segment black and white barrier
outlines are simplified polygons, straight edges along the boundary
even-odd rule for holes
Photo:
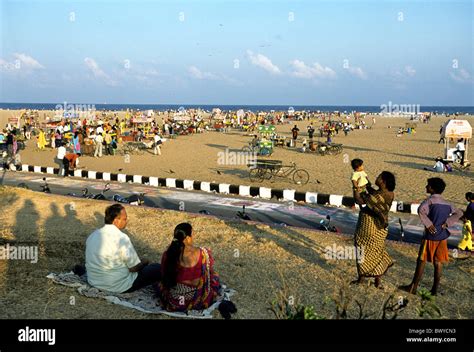
[[[331,195],[312,192],[299,192],[295,190],[287,189],[282,190],[263,187],[248,186],[190,180],[184,180],[172,178],[163,178],[138,175],[132,175],[80,170],[70,171],[70,176],[91,179],[148,185],[156,187],[164,187],[188,190],[194,190],[214,193],[236,195],[246,197],[259,197],[263,199],[277,199],[282,201],[297,202],[302,202],[310,204],[328,205],[342,207],[359,207],[352,197],[337,195]],[[393,201],[390,211],[395,212],[417,214],[417,210],[420,204],[414,203],[407,203],[399,201]],[[50,174],[59,174],[59,168],[22,165],[17,171]]]

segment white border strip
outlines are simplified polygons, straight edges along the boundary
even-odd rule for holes
[[[118,182],[122,182],[125,183],[126,181],[126,174],[118,174],[117,178]]]
[[[183,180],[183,189],[188,190],[193,190],[194,188],[194,181],[192,180]]]
[[[166,178],[166,187],[175,188],[176,188],[176,179],[172,178]]]
[[[158,177],[149,177],[149,183],[151,186],[158,187],[159,185]]]
[[[309,204],[317,204],[318,197],[318,193],[314,192],[305,192],[305,202]],[[398,213],[409,213],[402,211],[404,202],[400,201],[393,201],[389,212]],[[342,206],[343,196],[339,195],[329,195],[329,204],[335,206]],[[296,190],[285,189],[283,192],[283,200],[291,201],[295,201]],[[271,199],[271,188],[259,187],[259,197],[267,199]],[[251,197],[250,192],[251,186],[239,185],[239,196]],[[230,184],[219,184],[219,194],[230,194]],[[183,189],[188,190],[194,190],[194,180],[183,180]],[[417,215],[420,203],[406,203],[410,205],[410,214]],[[211,192],[210,188],[211,182],[200,182],[200,191]],[[149,177],[149,186],[159,187],[159,177]],[[166,187],[176,188],[176,179],[172,178],[166,178]],[[139,175],[133,175],[133,183],[139,184],[143,184],[143,176]],[[88,171],[86,178],[93,179],[97,179],[97,171]],[[117,182],[126,182],[127,174],[117,174]],[[111,173],[103,172],[103,181],[111,181]],[[21,172],[30,172],[28,164],[21,164]],[[41,166],[33,166],[33,173],[41,173]],[[82,170],[74,170],[74,177],[82,177]],[[54,174],[54,167],[46,167],[46,173],[50,174]],[[356,210],[360,208],[356,203],[355,205]]]
[[[219,184],[219,193],[225,194],[229,194],[230,192],[230,184]]]
[[[140,175],[133,175],[133,183],[143,184],[142,183],[142,176]]]
[[[329,204],[332,205],[338,206],[342,206],[343,195],[330,195],[329,198]]]

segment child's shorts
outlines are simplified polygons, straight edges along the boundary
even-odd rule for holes
[[[423,239],[421,243],[420,249],[419,251],[418,260],[432,262],[436,262],[441,263],[449,261],[449,255],[447,243],[447,239],[440,241],[436,241],[425,239]]]

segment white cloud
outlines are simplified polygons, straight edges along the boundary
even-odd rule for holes
[[[28,69],[42,69],[45,67],[42,65],[36,60],[32,57],[28,55],[21,53],[14,53],[14,57],[22,63],[20,64]]]
[[[253,65],[257,66],[263,69],[272,74],[280,74],[281,72],[278,66],[274,65],[271,60],[267,57],[261,54],[255,54],[251,51],[247,49],[247,56]]]
[[[239,81],[225,75],[217,74],[214,73],[201,71],[200,69],[195,66],[191,66],[187,69],[191,77],[195,79],[202,80],[222,81],[226,82],[231,85],[238,86],[243,86],[242,82]]]
[[[410,77],[414,77],[416,75],[416,71],[412,66],[408,65],[401,70],[399,69],[393,69],[390,74],[391,76],[391,80],[395,81],[396,82],[406,82]]]
[[[361,69],[363,68],[357,67],[348,67],[347,69],[349,73],[361,79],[366,80],[368,77],[366,73]]]
[[[462,68],[449,72],[450,77],[454,80],[454,81],[462,83],[471,81],[471,77],[470,73],[466,70]]]
[[[220,78],[216,75],[210,72],[204,72],[199,69],[195,66],[190,66],[188,69],[188,71],[192,78],[198,79],[201,80],[219,80]]]
[[[116,86],[117,82],[114,80],[102,70],[96,62],[96,61],[91,58],[86,57],[84,60],[86,67],[90,70],[94,77],[100,80],[101,80],[108,85],[112,86]]]
[[[416,75],[416,70],[411,66],[405,66],[405,72],[408,76],[412,77]]]
[[[312,67],[307,65],[302,61],[295,59],[290,63],[292,66],[294,71],[291,74],[295,77],[307,79],[318,78],[336,78],[336,74],[334,70],[328,67],[324,67],[318,63],[313,63]]]
[[[35,70],[44,69],[44,66],[40,64],[37,60],[30,56],[22,53],[14,53],[13,56],[15,59],[11,61],[3,60],[5,59],[0,59],[0,70],[3,72],[7,72],[14,73],[12,72],[25,73],[30,73]]]

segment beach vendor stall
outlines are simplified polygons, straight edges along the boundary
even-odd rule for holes
[[[216,131],[221,132],[225,129],[224,128],[226,120],[225,115],[224,116],[221,112],[221,109],[217,108],[212,109],[211,120],[213,124],[212,126]]]
[[[142,115],[137,115],[133,117],[131,121],[133,127],[132,138],[130,138],[130,135],[122,135],[121,137],[123,141],[126,141],[135,140],[142,137],[149,136],[149,132],[151,129],[151,123],[155,120],[151,117],[150,117],[140,114]],[[139,135],[139,132],[141,132],[142,136]]]
[[[183,114],[184,115],[182,115],[178,113],[173,116],[174,126],[173,130],[176,132],[173,134],[184,135],[190,133],[189,129],[191,124],[191,116]]]
[[[258,131],[261,137],[263,138],[270,139],[273,134],[274,133],[276,128],[275,127],[274,125],[259,125],[258,127]]]
[[[444,139],[445,149],[445,161],[461,164],[463,166],[469,165],[468,158],[468,148],[469,142],[472,137],[472,128],[467,120],[462,120],[450,119],[443,126],[441,134]],[[454,148],[450,142],[456,146]]]

